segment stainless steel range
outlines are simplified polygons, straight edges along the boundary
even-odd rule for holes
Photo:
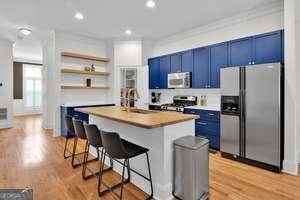
[[[184,107],[197,105],[197,96],[185,95],[177,95],[173,97],[173,103],[167,104],[163,104],[161,105],[161,109],[164,111],[171,111],[182,112],[184,111]]]

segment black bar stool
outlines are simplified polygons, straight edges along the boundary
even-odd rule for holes
[[[71,163],[73,168],[75,168],[82,165],[84,162],[83,160],[81,161],[75,156],[79,154],[76,154],[76,152],[78,139],[81,139],[86,141],[85,144],[85,148],[84,153],[83,151],[84,157],[88,152],[88,143],[87,138],[84,127],[83,122],[83,121],[73,118],[72,121],[73,121],[74,131],[76,136],[74,140],[73,150],[72,159]],[[88,162],[98,161],[99,159],[99,153],[97,150],[97,158],[92,159],[87,161]],[[75,163],[75,157],[77,161],[78,159],[78,163]],[[87,178],[89,178],[88,176]]]
[[[140,146],[132,143],[128,141],[121,139],[118,133],[101,131],[101,135],[103,146],[105,151],[101,154],[104,154],[104,160],[102,155],[101,158],[101,166],[100,175],[98,181],[98,193],[100,197],[105,193],[109,191],[113,193],[121,199],[123,195],[123,188],[124,184],[130,182],[130,170],[150,182],[151,194],[145,199],[151,199],[153,196],[153,188],[151,174],[149,159],[148,153],[149,149]],[[115,185],[110,187],[103,182],[103,184],[107,189],[100,191],[101,184],[102,184],[103,169],[106,153],[113,159],[124,159],[123,163],[117,160],[115,160],[123,165],[122,176],[121,182]],[[146,154],[148,168],[149,178],[136,171],[130,168],[129,159],[138,156],[142,154]],[[120,186],[121,188],[120,196],[112,190]],[[128,178],[124,180],[125,171],[125,167],[127,167]]]
[[[87,150],[85,155],[84,158],[83,166],[82,177],[85,179],[91,176],[95,176],[99,175],[99,174],[101,166],[100,164],[99,172],[94,173],[93,171],[88,168],[87,167],[87,162],[89,153],[89,149],[91,145],[93,147],[97,150],[97,154],[99,155],[99,151],[101,151],[101,156],[102,156],[103,156],[103,146],[101,137],[100,132],[97,126],[93,124],[84,124],[84,127],[87,138],[88,143],[87,146]],[[107,168],[102,171],[107,171],[112,169],[113,167],[113,162],[111,158],[110,159],[110,167]],[[86,172],[87,168],[92,174],[88,176],[86,176]],[[103,159],[101,158],[103,157],[101,157],[100,161]]]
[[[71,153],[68,149],[67,151],[68,142],[68,141],[74,137],[73,135],[75,135],[75,132],[72,120],[72,116],[66,115],[65,117],[65,121],[67,128],[67,135],[65,139],[64,152],[64,157],[65,159],[68,158],[72,157],[72,151]],[[70,155],[66,155],[66,154],[68,150],[69,154]]]

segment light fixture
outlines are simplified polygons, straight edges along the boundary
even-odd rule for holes
[[[132,34],[132,31],[129,29],[128,28],[125,32],[125,34],[130,35]]]
[[[156,5],[155,1],[151,0],[149,0],[146,2],[146,6],[149,8],[154,8]]]
[[[83,20],[84,18],[83,14],[79,12],[78,11],[75,15],[75,18],[79,20]]]
[[[33,31],[27,28],[20,28],[19,31],[24,35],[30,35],[32,32]]]

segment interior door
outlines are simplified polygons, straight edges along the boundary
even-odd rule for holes
[[[280,164],[280,64],[265,64],[263,65],[257,65],[246,67],[245,78],[245,92],[245,132],[245,154],[246,158],[277,166]]]

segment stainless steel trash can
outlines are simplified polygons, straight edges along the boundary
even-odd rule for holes
[[[185,200],[203,200],[208,199],[209,185],[209,146],[209,142],[206,138],[202,137],[190,136],[185,136],[174,141],[174,147],[173,186],[173,195],[177,198]]]

